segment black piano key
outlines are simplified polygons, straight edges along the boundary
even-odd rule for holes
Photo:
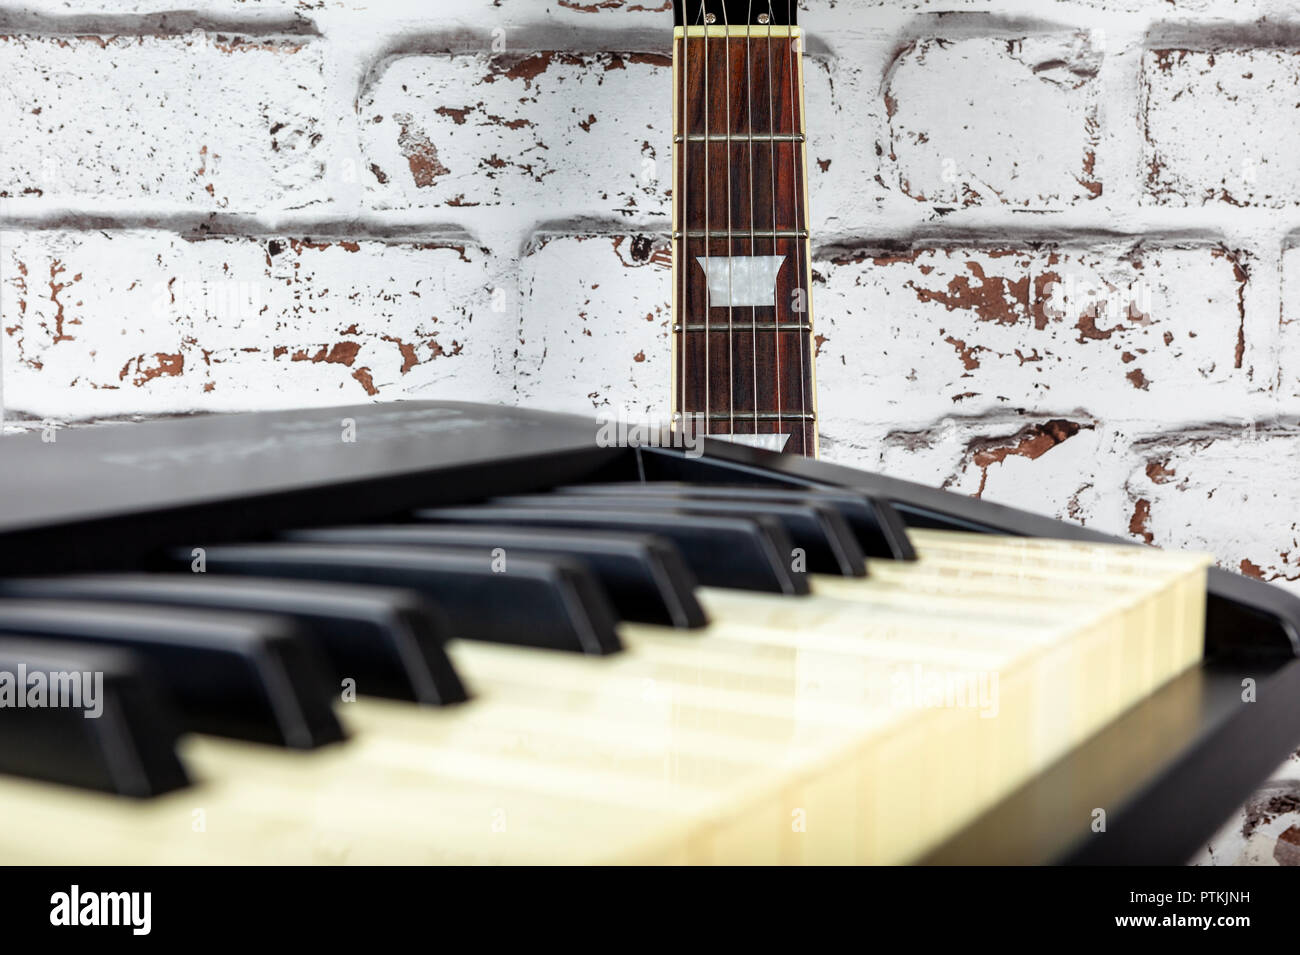
[[[168,690],[184,729],[305,749],[344,739],[343,731],[331,708],[331,697],[314,650],[299,637],[291,622],[277,617],[90,602],[70,602],[0,599],[0,633],[41,640],[55,647],[61,642],[89,643],[129,649],[148,661]]]
[[[561,486],[554,491],[561,494],[592,495],[596,494],[637,498],[671,496],[699,500],[758,501],[801,504],[812,503],[835,508],[849,525],[866,557],[879,559],[916,560],[916,554],[907,535],[905,522],[887,500],[846,489],[826,488],[787,489],[757,485],[715,485],[665,481],[601,483]]]
[[[496,525],[483,527],[452,525],[409,524],[405,525],[363,525],[296,530],[280,534],[281,539],[293,541],[417,547],[424,549],[468,549],[487,555],[500,547],[507,555],[538,556],[567,556],[581,561],[601,581],[621,618],[682,628],[702,627],[709,622],[693,591],[697,581],[678,549],[666,538],[643,534],[617,534],[568,530],[527,530]]]
[[[811,592],[806,573],[794,568],[793,546],[780,521],[760,515],[746,518],[697,515],[671,515],[661,511],[628,509],[616,511],[595,510],[557,499],[553,507],[529,506],[508,507],[496,504],[420,509],[413,514],[416,520],[437,523],[483,524],[517,527],[580,529],[663,535],[676,545],[701,583],[705,585],[798,595]]]
[[[661,496],[639,495],[627,500],[615,495],[585,495],[575,492],[559,498],[549,494],[512,496],[492,499],[491,503],[507,506],[552,506],[561,501],[585,508],[602,509],[625,509],[631,503],[635,508],[677,513],[686,516],[767,516],[779,521],[784,527],[794,546],[804,551],[809,572],[858,577],[866,576],[865,557],[851,529],[836,509],[813,503],[778,502],[758,500],[733,501],[724,499],[696,500],[681,496]]]
[[[400,589],[282,581],[273,582],[195,574],[122,574],[0,579],[0,596],[46,599],[111,601],[272,614],[295,620],[304,638],[315,644],[331,665],[336,677],[355,679],[357,693],[431,704],[448,704],[466,700],[466,692],[443,647],[445,633],[434,608],[412,592]]]
[[[4,638],[0,640],[0,669],[13,694],[0,709],[0,773],[142,798],[157,795],[188,785],[189,779],[174,749],[180,728],[163,693],[141,659],[128,652],[87,645],[60,645],[19,638]],[[46,685],[45,706],[27,706],[38,672]]]
[[[319,543],[220,544],[203,550],[207,573],[368,584],[411,589],[432,600],[447,620],[448,636],[604,655],[622,649],[616,630],[617,617],[598,581],[578,562],[565,558],[548,559],[506,556],[503,566],[490,555],[465,551],[425,552],[410,548],[353,546]],[[189,567],[193,548],[175,550],[173,557],[179,563]]]

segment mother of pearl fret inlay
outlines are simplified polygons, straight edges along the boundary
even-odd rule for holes
[[[695,256],[707,275],[708,307],[739,306],[775,306],[776,276],[787,256],[774,255],[770,256]]]
[[[783,451],[790,438],[790,433],[714,433],[707,433],[709,438],[724,440],[729,442],[777,452]],[[737,412],[736,417],[742,420],[746,417],[743,412]]]

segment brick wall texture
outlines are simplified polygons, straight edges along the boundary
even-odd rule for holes
[[[583,412],[666,415],[669,365],[670,2],[656,0],[0,0],[0,341],[8,422],[424,398],[480,399]],[[1300,591],[1300,72],[1300,3],[1293,0],[803,0],[823,457],[1035,510],[1159,545],[1207,549],[1225,567]]]

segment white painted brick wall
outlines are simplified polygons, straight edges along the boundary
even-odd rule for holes
[[[1141,76],[1145,95],[1144,122],[1146,187],[1152,202],[1181,205],[1217,202],[1239,205],[1278,207],[1300,203],[1300,125],[1285,110],[1294,110],[1300,85],[1300,50],[1290,49],[1189,51],[1184,49],[1157,49],[1144,53]]]
[[[1275,472],[1279,462],[1300,461],[1300,429],[1274,427],[1223,433],[1222,428],[1173,433],[1138,444],[1135,464],[1124,485],[1132,505],[1131,532],[1181,548],[1225,551],[1241,556],[1233,569],[1258,578],[1280,583],[1300,581],[1300,513],[1293,505],[1294,492],[1284,480],[1261,481],[1261,476]]]
[[[0,233],[14,323],[6,316],[6,384],[10,404],[43,418],[211,410],[253,410],[266,405],[319,405],[416,396],[473,379],[497,388],[494,400],[508,400],[509,363],[499,361],[513,330],[491,307],[484,250],[465,244],[338,240],[311,241],[230,237],[191,238],[154,230],[76,232],[49,230]]]
[[[1250,386],[1238,302],[1245,279],[1239,275],[1241,255],[1217,245],[1181,246],[1098,242],[1085,249],[1048,244],[1032,249],[919,247],[905,254],[851,252],[835,254],[819,262],[813,288],[819,322],[819,383],[825,393],[855,393],[860,407],[824,403],[825,428],[834,435],[850,436],[855,423],[873,420],[920,426],[949,414],[976,415],[1026,408],[1067,412],[1078,409],[1113,420],[1148,420],[1173,408],[1213,415],[1225,406],[1238,406]]]
[[[516,58],[483,55],[409,56],[391,60],[362,96],[360,108],[368,194],[376,208],[434,208],[460,204],[513,207],[542,219],[644,213],[661,217],[669,214],[670,152],[659,153],[671,133],[671,100],[646,94],[671,82],[670,59],[661,55],[577,54],[536,53]],[[580,165],[588,187],[580,193],[555,185],[571,175],[575,165]],[[659,162],[664,163],[664,177],[657,176]]]
[[[288,206],[300,207],[326,198],[322,141],[328,133],[316,105],[325,100],[322,45],[305,39],[248,38],[196,34],[178,37],[128,36],[0,36],[0,57],[7,77],[0,89],[0,123],[6,132],[0,156],[0,198],[33,197],[95,211],[114,209],[124,215],[190,209],[247,213]]]
[[[1279,314],[1279,355],[1276,384],[1280,399],[1290,403],[1300,398],[1300,248],[1289,244],[1283,250],[1281,259],[1282,281],[1282,301]]]
[[[889,120],[889,157],[897,176],[897,189],[919,202],[950,206],[998,203],[1023,209],[1054,209],[1101,195],[1102,185],[1093,179],[1098,130],[1096,76],[1101,57],[1085,31],[1072,34],[998,38],[929,39],[912,42],[895,60],[886,79],[885,101]]]
[[[661,292],[671,270],[671,251],[666,237],[599,235],[546,236],[527,250],[521,264],[522,307],[518,330],[517,359],[510,377],[519,404],[593,415],[624,409],[639,416],[661,416],[664,392],[671,373],[670,335],[671,311]],[[631,312],[630,302],[645,303],[641,312]],[[612,313],[621,316],[617,322],[607,320]]]
[[[668,410],[670,142],[669,2],[642,0],[0,0],[0,344],[9,422],[423,397],[515,402],[587,412],[613,408],[658,415]],[[1300,441],[1300,5],[1283,0],[803,0],[823,452],[826,457],[1049,513],[1156,544],[1206,548],[1226,567],[1300,590],[1295,464]]]

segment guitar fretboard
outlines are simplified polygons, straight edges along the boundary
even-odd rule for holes
[[[737,440],[811,456],[817,447],[803,109],[800,34],[797,27],[720,23],[676,29],[674,49],[675,102],[674,121],[674,411],[699,432],[737,436]]]

